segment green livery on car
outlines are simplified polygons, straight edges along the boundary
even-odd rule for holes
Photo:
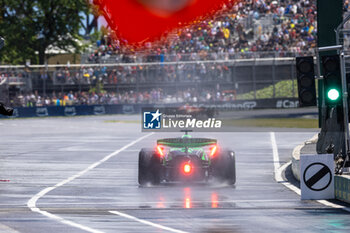
[[[218,146],[216,139],[202,138],[193,138],[186,132],[184,136],[177,138],[167,138],[157,140],[157,146],[153,149],[149,149],[143,148],[139,154],[139,160],[138,181],[140,185],[153,184],[158,184],[162,182],[171,182],[208,181],[211,177],[232,185],[235,184],[236,178],[235,154],[232,150],[222,149]]]

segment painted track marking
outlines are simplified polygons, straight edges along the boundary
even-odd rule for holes
[[[278,151],[275,135],[275,133],[274,132],[270,132],[270,138],[272,147],[274,167],[274,172],[275,180],[277,180],[278,176],[277,171],[280,166],[279,156]]]
[[[103,163],[130,147],[144,139],[154,134],[155,133],[150,133],[139,138],[133,141],[119,149],[110,154],[106,156],[102,159],[94,163],[85,169],[70,177],[60,182],[53,186],[44,189],[32,197],[27,203],[28,208],[32,211],[43,215],[49,218],[60,222],[60,223],[84,230],[88,232],[97,233],[101,233],[103,232],[71,221],[50,213],[42,210],[36,206],[37,201],[51,191],[72,181],[88,172]]]
[[[154,227],[160,229],[165,230],[170,232],[179,233],[187,233],[187,232],[175,229],[158,224],[152,222],[137,218],[133,216],[123,213],[122,213],[118,211],[110,211],[108,212],[128,219],[136,221],[140,223]]]
[[[289,189],[293,191],[299,195],[301,195],[301,191],[300,189],[289,182],[283,179],[282,173],[290,164],[291,166],[291,161],[288,162],[281,166],[280,165],[278,150],[277,144],[274,132],[270,132],[270,136],[273,154],[274,166],[275,179],[277,182],[282,184]],[[330,202],[326,200],[315,200],[319,203],[329,207],[345,210],[345,211],[350,212],[350,208],[335,204]]]

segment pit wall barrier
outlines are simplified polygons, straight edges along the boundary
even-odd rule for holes
[[[142,108],[154,108],[177,107],[182,106],[186,103],[175,103],[173,104],[126,104],[82,105],[60,106],[27,107],[18,107],[14,108],[14,114],[11,118],[34,117],[61,116],[75,116],[94,115],[117,114],[136,114],[140,113]],[[190,106],[197,107],[216,108],[223,111],[248,110],[259,109],[278,109],[297,108],[299,103],[297,98],[282,98],[280,99],[270,99],[248,100],[239,100],[227,102],[197,103],[191,103]],[[4,116],[0,116],[0,118],[9,118]]]
[[[349,203],[350,203],[350,176],[348,175],[344,175],[340,176],[336,175],[334,179],[335,189],[335,195],[336,199]]]

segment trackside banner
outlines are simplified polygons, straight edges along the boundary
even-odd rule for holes
[[[141,112],[143,107],[158,108],[164,108],[169,107],[169,108],[182,106],[185,104],[117,104],[85,105],[59,106],[48,106],[26,107],[15,107],[13,116],[10,118],[32,117],[62,116],[72,116],[93,115],[116,114],[137,114]],[[210,109],[214,108],[220,111],[252,110],[257,109],[277,109],[298,108],[298,100],[294,98],[282,98],[280,99],[270,99],[248,100],[239,100],[227,102],[198,103],[196,103],[190,105],[196,108],[203,108]],[[0,118],[9,118],[5,116],[0,115]]]

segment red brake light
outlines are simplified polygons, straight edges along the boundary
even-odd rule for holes
[[[218,206],[218,198],[216,193],[212,193],[211,197],[212,207],[213,208],[217,208]]]
[[[217,148],[216,144],[215,146],[212,147],[210,152],[210,156],[213,157],[215,155]]]
[[[160,156],[163,157],[164,155],[163,149],[165,148],[160,147],[162,146],[157,145],[157,150]]]
[[[183,166],[183,170],[185,174],[189,174],[191,172],[192,168],[190,164],[186,164]]]
[[[185,201],[185,208],[191,208],[191,199],[190,198],[186,198]]]

